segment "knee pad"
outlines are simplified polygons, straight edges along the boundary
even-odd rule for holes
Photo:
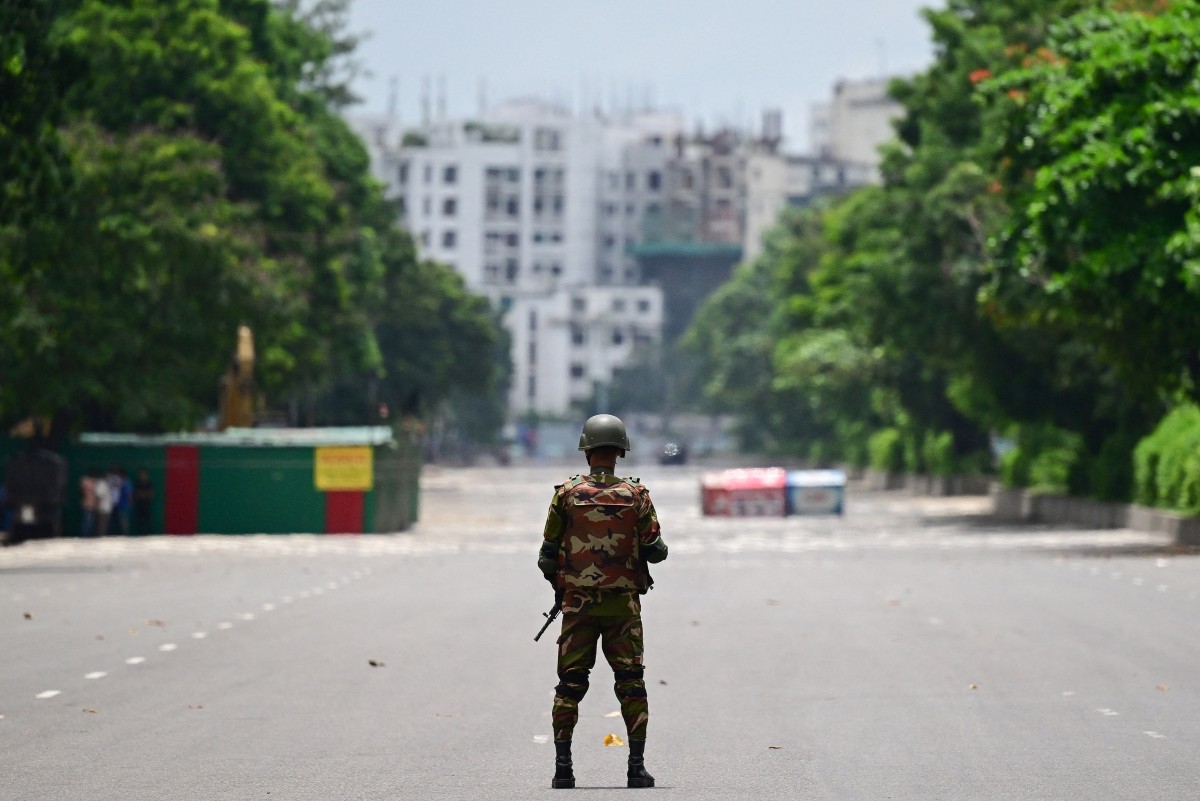
[[[636,665],[629,668],[616,670],[614,672],[614,677],[617,682],[642,679],[644,675],[644,666]]]
[[[587,671],[567,671],[559,674],[560,683],[554,689],[559,696],[577,701],[581,701],[588,689],[589,679]]]
[[[618,685],[617,692],[619,699],[623,701],[628,700],[645,699],[648,697],[646,687],[640,682],[633,686],[622,688]]]

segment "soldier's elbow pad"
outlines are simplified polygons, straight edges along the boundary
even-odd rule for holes
[[[664,541],[660,538],[645,548],[645,558],[647,562],[653,564],[662,562],[668,557],[668,548]]]
[[[543,555],[539,555],[538,562],[539,571],[546,576],[552,576],[556,574],[558,570],[557,558],[548,558]]]

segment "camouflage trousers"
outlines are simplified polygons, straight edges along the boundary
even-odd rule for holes
[[[552,721],[555,741],[570,741],[578,718],[578,705],[588,690],[590,669],[595,665],[598,640],[614,675],[614,687],[629,740],[645,740],[648,721],[648,702],[643,676],[643,635],[640,615],[613,616],[564,614],[562,632],[558,640],[558,683],[552,707]]]

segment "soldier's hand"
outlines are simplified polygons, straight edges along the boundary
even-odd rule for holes
[[[546,573],[545,572],[544,577],[550,584],[553,589],[557,590],[556,574]]]

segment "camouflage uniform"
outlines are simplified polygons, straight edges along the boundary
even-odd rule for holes
[[[643,640],[639,596],[653,586],[646,563],[658,563],[667,557],[667,548],[660,535],[659,523],[648,490],[636,479],[616,477],[609,468],[595,467],[588,476],[576,476],[556,488],[545,526],[543,544],[539,553],[539,566],[562,595],[563,624],[558,643],[558,678],[552,710],[554,737],[557,742],[570,741],[578,716],[578,705],[588,689],[589,671],[594,667],[598,640],[614,675],[616,692],[630,741],[645,741],[648,721],[648,702],[643,676]]]

